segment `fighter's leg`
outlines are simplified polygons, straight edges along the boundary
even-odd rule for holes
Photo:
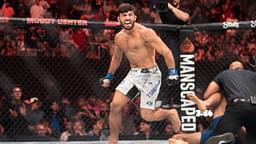
[[[183,141],[184,144],[185,144],[186,141],[188,144],[199,144],[200,142],[201,136],[201,132],[196,132],[194,133],[188,133],[176,134],[171,138],[169,139],[169,143],[171,144],[173,143],[170,143],[172,139],[173,142],[173,139]]]
[[[187,97],[197,105],[200,111],[204,111],[208,108],[210,107],[214,107],[220,103],[221,101],[221,97],[222,99],[221,93],[216,93],[212,95],[212,96],[205,100],[201,100],[201,99],[194,95],[187,95]]]
[[[191,144],[187,142],[179,139],[175,139],[171,138],[168,140],[169,144]]]
[[[171,122],[175,131],[175,132],[179,132],[181,123],[180,120],[178,113],[176,109],[168,109],[156,108],[156,101],[160,90],[161,82],[161,74],[159,70],[156,71],[151,73],[144,79],[143,83],[138,83],[138,87],[142,89],[141,92],[141,101],[140,105],[141,109],[140,111],[142,118],[148,121],[156,121],[165,120],[165,119]]]
[[[110,109],[109,120],[110,131],[109,144],[117,144],[121,127],[121,111],[124,105],[128,103],[130,100],[129,98],[120,92],[118,91],[116,91],[114,95],[113,99],[110,105]]]
[[[140,113],[141,113],[141,117],[147,121],[158,121],[165,120],[165,119],[171,122],[172,126],[173,126],[174,130],[176,133],[179,132],[181,124],[180,119],[178,113],[176,109],[166,109],[158,108],[154,110],[143,108],[141,108]]]

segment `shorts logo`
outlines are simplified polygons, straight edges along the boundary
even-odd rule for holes
[[[147,95],[148,96],[150,97],[154,95],[157,90],[159,85],[160,85],[160,79],[155,86],[151,89]]]
[[[125,82],[125,80],[122,80],[120,84],[124,84]]]
[[[154,104],[153,103],[152,101],[148,101],[146,104],[150,106]]]

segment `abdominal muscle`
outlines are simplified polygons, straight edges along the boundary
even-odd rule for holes
[[[135,52],[127,52],[125,53],[130,63],[130,66],[133,68],[148,68],[152,67],[156,65],[155,59],[155,55],[154,52],[152,52],[150,53],[149,51],[145,52],[143,50],[139,50]]]

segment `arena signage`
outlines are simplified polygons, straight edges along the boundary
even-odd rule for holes
[[[224,29],[233,28],[239,28],[239,23],[237,22],[223,22],[223,27]]]
[[[182,131],[191,132],[196,131],[196,108],[194,102],[190,101],[192,100],[187,99],[187,95],[190,94],[195,95],[195,69],[194,54],[181,54],[181,60],[182,60],[180,64],[180,78],[181,76],[180,83],[180,87],[181,91],[180,95],[181,99],[181,110],[183,114],[182,113],[181,120],[182,124],[181,127]]]
[[[256,28],[256,20],[253,21],[252,19],[251,23],[250,27],[251,25],[251,28]]]
[[[39,18],[26,18],[26,23],[29,24],[56,24],[56,23],[60,25],[65,25],[80,26],[87,26],[88,22],[85,20],[78,20],[62,19],[55,19]]]
[[[88,24],[89,23],[85,20],[77,20],[63,19],[57,19],[57,24],[67,25],[82,26],[87,26]]]
[[[104,22],[104,25],[107,26],[119,26],[121,24],[118,22],[112,21],[111,21]]]
[[[10,19],[9,17],[0,17],[0,23],[8,23]]]
[[[184,132],[195,132],[196,130],[196,108],[195,103],[187,98],[187,95],[190,94],[195,95],[195,86],[196,88],[195,81],[195,59],[194,50],[195,48],[193,44],[189,39],[190,38],[185,38],[180,47],[180,53],[181,51],[180,58],[180,91],[181,111],[181,130]]]
[[[27,25],[28,24],[54,24],[55,23],[55,19],[51,19],[39,18],[26,18]]]

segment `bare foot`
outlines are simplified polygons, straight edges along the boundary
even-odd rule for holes
[[[187,97],[197,105],[198,109],[202,112],[205,112],[203,111],[207,110],[206,105],[203,100],[199,99],[196,95],[188,94]]]
[[[186,142],[185,141],[176,139],[170,138],[168,141],[169,144],[190,144]]]
[[[109,137],[108,144],[118,144],[118,140],[114,139]]]
[[[180,131],[181,123],[178,113],[176,109],[170,109],[170,114],[171,112],[169,119],[169,120],[171,123],[173,127],[175,133],[181,132]]]

